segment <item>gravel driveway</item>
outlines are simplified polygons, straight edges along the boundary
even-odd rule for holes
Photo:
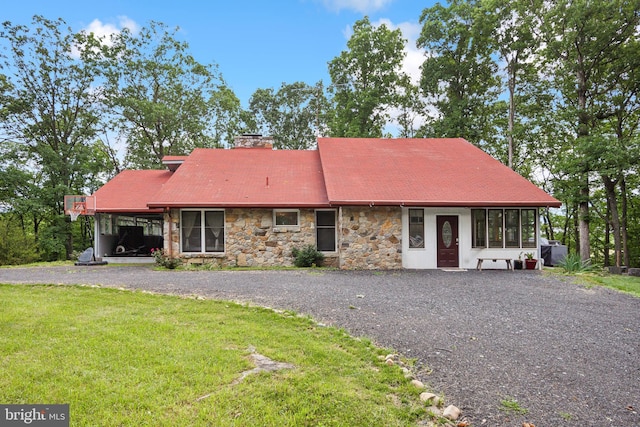
[[[245,301],[275,308],[284,308],[310,315],[320,322],[342,327],[357,336],[366,336],[383,346],[392,348],[407,357],[415,358],[420,369],[420,379],[445,396],[446,403],[461,407],[463,416],[474,426],[520,426],[526,421],[538,427],[573,426],[640,426],[640,299],[600,287],[585,288],[537,272],[481,271],[452,272],[438,271],[347,272],[339,271],[155,271],[148,267],[107,267],[63,267],[0,269],[0,283],[96,284],[178,294],[197,294],[218,299]],[[506,410],[502,402],[513,399],[528,413],[519,414]]]

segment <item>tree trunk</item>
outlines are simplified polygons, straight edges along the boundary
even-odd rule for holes
[[[626,186],[626,181],[624,177],[622,177],[619,184],[620,185],[621,199],[621,206],[622,214],[620,222],[622,245],[623,255],[623,259],[624,265],[628,267],[631,266],[630,262],[630,258],[628,242],[627,221],[627,206],[628,196]]]
[[[508,167],[513,169],[514,139],[513,140],[515,116],[515,85],[516,79],[515,72],[516,68],[514,63],[510,62],[508,66],[508,74],[509,106],[507,139],[508,141]],[[511,60],[515,62],[515,59]]]
[[[576,252],[580,254],[581,256],[580,246],[581,238],[580,240],[581,235],[578,216],[579,216],[579,206],[578,206],[573,217],[574,235],[574,239],[576,250]]]
[[[610,250],[611,244],[610,244],[612,223],[611,222],[611,209],[609,200],[607,198],[606,205],[606,209],[604,221],[605,227],[605,236],[603,249],[604,261],[604,266],[607,267],[611,265],[610,260]]]
[[[615,266],[619,268],[622,264],[622,251],[620,227],[620,220],[617,199],[615,192],[615,188],[617,184],[617,180],[613,180],[608,176],[602,174],[602,179],[604,184],[608,206],[610,211],[611,225],[613,231],[614,245],[614,250]]]
[[[589,185],[589,173],[590,169],[588,160],[586,158],[586,153],[582,153],[579,195],[578,217],[580,234],[579,243],[579,252],[582,260],[590,260],[590,255],[589,202],[590,198]],[[579,68],[576,74],[577,86],[578,114],[578,123],[577,136],[578,142],[589,137],[590,116],[587,110],[587,81],[586,74],[583,67],[583,57],[578,55]]]

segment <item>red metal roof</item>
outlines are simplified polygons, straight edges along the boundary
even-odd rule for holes
[[[161,212],[162,210],[155,210],[149,209],[148,204],[153,196],[171,176],[171,172],[164,170],[124,170],[102,187],[94,193],[96,205],[96,212]]]
[[[320,138],[318,144],[329,201],[337,205],[363,205],[466,206],[560,206],[560,202],[486,153],[461,138],[406,139]]]
[[[317,151],[252,149],[195,149],[170,179],[148,204],[152,207],[237,207],[243,206],[260,207],[318,207],[329,206],[319,157]]]
[[[167,207],[317,207],[353,205],[458,206],[463,207],[486,206],[541,206],[560,207],[560,202],[464,139],[391,139],[319,138],[317,151],[252,149],[196,149],[189,155],[175,172],[152,170],[122,172],[95,193],[97,212],[155,212]]]

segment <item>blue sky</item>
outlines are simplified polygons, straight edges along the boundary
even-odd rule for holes
[[[33,15],[38,14],[50,19],[62,18],[75,30],[90,29],[97,33],[108,33],[127,27],[145,26],[151,20],[163,22],[170,27],[180,27],[180,37],[189,44],[194,58],[203,63],[216,63],[227,82],[246,108],[251,94],[258,88],[278,88],[283,82],[290,83],[298,81],[314,84],[321,79],[328,83],[327,63],[345,49],[351,25],[366,15],[375,25],[384,23],[393,28],[400,28],[409,42],[405,70],[417,79],[418,67],[425,57],[415,47],[415,40],[420,31],[419,18],[423,9],[433,5],[436,0],[245,0],[185,0],[179,1],[157,0],[112,0],[108,1],[44,0],[2,0],[1,21],[29,25]]]

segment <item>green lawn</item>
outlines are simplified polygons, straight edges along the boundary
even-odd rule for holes
[[[380,426],[415,425],[427,412],[418,399],[420,391],[410,384],[398,366],[387,366],[379,356],[388,353],[367,340],[355,339],[339,329],[320,326],[307,318],[288,313],[224,302],[88,287],[0,285],[0,361],[0,403],[70,403],[71,426]],[[243,372],[255,368],[250,355],[252,346],[259,353],[276,361],[293,364],[295,368],[250,375],[238,382]]]
[[[589,286],[603,286],[620,291],[632,294],[637,297],[640,297],[640,277],[629,276],[625,275],[617,275],[605,273],[591,272],[564,273],[562,269],[556,267],[552,268],[546,267],[545,271],[551,274],[574,278],[577,282]]]
[[[633,294],[637,297],[640,297],[640,277],[617,275],[586,275],[582,277],[586,283],[604,286],[621,291]]]

